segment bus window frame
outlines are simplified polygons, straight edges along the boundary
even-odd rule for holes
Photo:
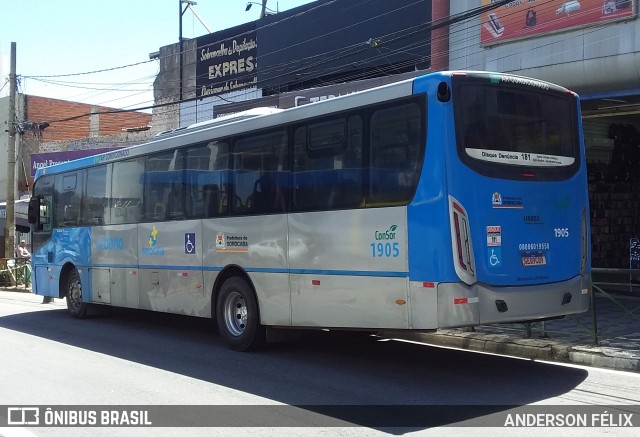
[[[453,115],[456,137],[456,146],[459,159],[464,165],[481,175],[499,179],[537,181],[560,181],[569,179],[579,172],[582,158],[578,116],[579,106],[577,96],[562,88],[549,84],[549,90],[535,88],[531,86],[512,83],[496,83],[486,76],[452,76]],[[558,98],[563,96],[573,102],[569,106],[572,113],[566,117],[571,123],[572,136],[575,141],[572,148],[574,161],[569,166],[555,167],[548,167],[504,164],[481,160],[469,156],[466,152],[464,125],[462,121],[464,116],[462,112],[465,107],[462,88],[467,85],[494,87],[501,90],[527,91],[527,93],[544,94]]]
[[[421,93],[415,95],[350,109],[326,115],[321,115],[263,129],[212,138],[204,142],[195,142],[112,162],[106,164],[107,182],[106,192],[107,204],[102,223],[83,222],[76,225],[93,226],[209,218],[216,217],[255,215],[370,208],[408,205],[415,195],[419,184],[427,148],[428,113],[427,94]],[[420,125],[415,140],[418,151],[415,175],[416,180],[411,189],[400,199],[375,199],[371,197],[371,173],[376,170],[372,166],[371,133],[372,119],[376,114],[389,108],[414,105],[418,108]],[[296,167],[296,133],[301,127],[305,131],[303,148],[307,158],[323,158],[344,155],[349,147],[354,126],[359,126],[358,167],[346,168],[346,173],[359,174],[361,180],[335,191],[357,190],[357,198],[332,200],[323,205],[297,206],[293,187],[296,182],[296,174],[300,172]],[[266,210],[237,208],[235,180],[238,172],[245,171],[238,168],[238,144],[252,137],[266,137],[281,133],[284,139],[284,149],[280,148],[276,169],[285,206]],[[220,187],[220,208],[217,214],[203,214],[188,210],[186,197],[188,193],[187,162],[190,151],[216,143],[226,144],[227,156],[226,169],[213,169],[227,172],[225,187]],[[161,155],[173,156],[172,172],[180,172],[182,178],[180,202],[183,212],[180,216],[167,216],[162,220],[148,216],[149,199],[148,160]],[[116,166],[126,166],[127,163],[137,165],[136,174],[141,180],[141,197],[131,204],[140,210],[135,221],[130,217],[119,217],[115,210],[120,203],[114,192]],[[308,132],[309,127],[340,124],[342,136],[338,142],[315,148],[310,142]],[[87,171],[101,166],[89,166],[64,172],[43,176],[37,182],[50,178],[60,178],[79,177],[84,181],[78,189],[82,190],[81,206],[86,200]],[[51,210],[52,228],[57,226],[56,211]],[[333,171],[343,169],[337,166]],[[54,205],[58,202],[54,195]]]

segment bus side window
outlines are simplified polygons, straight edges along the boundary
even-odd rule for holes
[[[314,200],[314,187],[313,172],[307,171],[308,165],[309,167],[306,147],[307,141],[307,133],[306,126],[295,129],[294,137],[294,145],[293,180],[293,200],[292,210],[302,211],[312,209]]]
[[[45,231],[49,231],[52,229],[51,216],[51,207],[52,195],[46,195],[41,198],[40,204],[40,210],[39,215],[38,230]]]
[[[167,203],[167,209],[168,213],[166,218],[171,220],[184,219],[185,216],[184,211],[183,196],[183,192],[184,184],[179,182],[172,184],[168,192]]]
[[[112,176],[111,198],[109,203],[110,211],[110,220],[111,224],[131,223],[136,223],[142,219],[142,206],[144,158],[139,158],[126,161],[117,162],[113,163]]]
[[[419,106],[414,103],[409,103],[382,109],[375,111],[371,118],[371,135],[370,143],[371,149],[369,187],[367,199],[367,204],[373,206],[388,206],[408,203],[414,195],[419,177],[419,166],[422,140],[420,136],[422,131],[421,126],[422,114]]]
[[[146,221],[158,221],[184,218],[184,206],[183,201],[185,176],[182,165],[183,159],[182,150],[171,150],[155,154],[147,157],[144,166],[143,180],[145,199],[143,215]]]
[[[254,183],[250,205],[251,209],[259,212],[268,211],[278,207],[276,205],[279,187],[277,180],[277,167],[275,157],[268,155],[262,158],[261,175]]]
[[[214,168],[218,152],[223,144],[214,141],[187,148],[184,153],[185,159],[185,168],[183,181],[184,187],[184,217],[192,219],[215,216],[219,214],[213,211],[213,206],[207,205],[207,187],[218,186],[212,183],[215,173]]]
[[[294,141],[294,183],[293,208],[298,211],[343,209],[362,206],[362,156],[363,125],[361,115],[349,115],[314,123],[296,129]]]
[[[222,206],[221,201],[220,190],[217,185],[204,185],[202,189],[203,195],[204,213],[204,217],[207,218],[215,217],[220,215],[221,207]]]
[[[46,175],[38,179],[36,186],[34,188],[34,196],[39,196],[39,211],[33,211],[39,215],[35,231],[51,231],[53,226],[53,221],[54,213],[52,205],[55,192],[55,185],[56,175]]]
[[[232,177],[232,194],[234,200],[232,204],[232,211],[236,214],[261,214],[286,212],[287,206],[289,179],[289,169],[287,134],[285,130],[277,130],[275,131],[247,136],[237,140],[234,145],[234,155]]]
[[[65,227],[66,226],[72,227],[80,225],[80,202],[81,200],[79,196],[74,195],[71,193],[65,193],[68,194],[63,197],[65,199],[63,208],[64,214],[63,222]]]
[[[363,194],[362,189],[364,169],[363,168],[363,152],[362,148],[363,144],[363,123],[362,118],[358,115],[350,115],[347,120],[347,133],[345,149],[343,153],[335,157],[334,164],[338,174],[337,182],[334,186],[329,202],[332,209],[361,207],[363,203]]]
[[[81,222],[80,214],[81,210],[82,190],[84,178],[84,171],[78,171],[73,173],[63,174],[56,176],[56,202],[57,206],[54,217],[55,221],[55,226],[60,227],[73,227],[80,226]]]
[[[98,167],[87,169],[87,182],[85,185],[85,190],[81,220],[84,225],[99,225],[104,224],[104,218],[107,194],[106,195],[107,185],[107,165]]]

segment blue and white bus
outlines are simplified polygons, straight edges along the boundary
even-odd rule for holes
[[[539,320],[585,311],[589,307],[590,259],[588,196],[579,99],[575,93],[546,82],[512,75],[482,72],[439,72],[342,97],[285,110],[254,111],[158,136],[150,143],[40,169],[37,173],[30,208],[35,293],[65,299],[72,316],[83,318],[89,305],[109,305],[216,319],[221,337],[232,349],[243,350],[259,345],[280,328],[317,328],[359,330],[431,330],[491,323]]]

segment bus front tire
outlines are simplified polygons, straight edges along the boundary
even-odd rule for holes
[[[81,319],[86,317],[87,313],[87,304],[82,301],[82,291],[79,274],[75,268],[68,274],[64,289],[66,294],[67,308],[71,315],[75,318]]]
[[[252,289],[245,280],[236,277],[225,280],[222,286],[216,302],[216,316],[217,324],[220,335],[224,341],[232,350],[245,351],[258,348],[265,343],[265,327],[260,324],[258,303]]]

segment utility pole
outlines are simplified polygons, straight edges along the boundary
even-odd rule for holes
[[[16,91],[16,42],[11,42],[10,67],[10,73],[9,77],[10,83],[9,106],[8,131],[8,141],[7,148],[8,152],[7,171],[7,185],[6,214],[4,234],[5,236],[5,258],[12,258],[16,255],[14,253],[15,233],[15,168],[16,164],[15,143],[15,138],[16,128],[15,123],[16,117],[15,113]]]
[[[180,11],[179,20],[179,102],[182,102],[183,98],[183,39],[182,35],[183,31],[182,18],[188,7],[188,4],[183,11],[182,6],[183,0],[179,0],[179,13]]]

